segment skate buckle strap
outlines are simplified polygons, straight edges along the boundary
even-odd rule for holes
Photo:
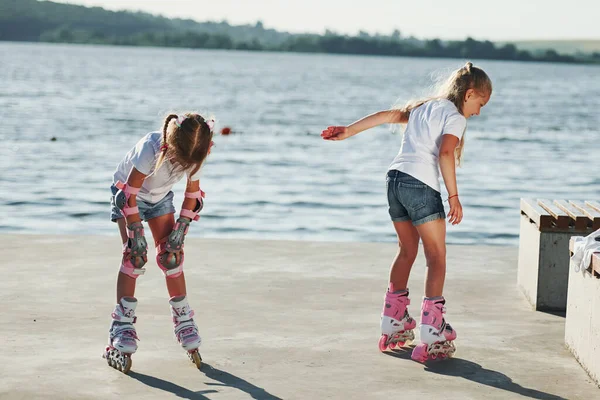
[[[137,319],[137,317],[129,317],[122,315],[118,315],[120,314],[114,312],[110,315],[113,319],[114,320],[125,323],[136,323]]]
[[[179,335],[181,332],[186,330],[193,329],[197,330],[197,327],[192,319],[189,319],[189,320],[178,323],[175,327],[174,331],[175,335]]]
[[[134,328],[130,325],[126,324],[126,325],[119,326],[115,328],[114,329],[111,333],[111,337],[113,338],[119,335],[126,336],[133,338],[139,341],[140,341],[139,336],[138,338],[137,333]]]
[[[192,319],[195,314],[193,310],[190,310],[190,312],[186,314],[178,316],[173,316],[173,322],[176,323],[184,323],[188,321],[192,321],[193,323]]]

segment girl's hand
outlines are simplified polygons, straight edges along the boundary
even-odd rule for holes
[[[351,136],[352,136],[349,130],[346,126],[331,126],[322,132],[321,137],[325,140],[343,140]]]
[[[449,220],[448,220],[452,225],[456,225],[460,223],[463,217],[462,205],[461,204],[458,196],[449,199],[450,209],[448,216]]]

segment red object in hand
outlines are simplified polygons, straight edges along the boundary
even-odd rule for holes
[[[223,135],[229,135],[231,132],[231,128],[227,127],[223,127],[225,128],[222,128],[221,133]]]

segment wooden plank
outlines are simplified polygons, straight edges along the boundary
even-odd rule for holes
[[[592,228],[594,231],[600,229],[600,211],[597,210],[587,205],[583,202],[577,201],[572,201],[572,200],[568,202],[577,208],[592,221]]]
[[[537,202],[538,204],[554,217],[554,223],[558,229],[562,229],[566,229],[565,230],[569,228],[570,218],[566,213],[554,205],[552,201],[545,199],[538,199]]]
[[[594,253],[592,256],[591,265],[591,269],[596,277],[600,277],[600,253]]]
[[[578,237],[574,236],[572,236],[569,241],[569,250],[571,255],[573,254],[574,246],[574,244],[576,240]]]
[[[585,204],[590,207],[600,212],[600,203],[595,201],[585,201]]]
[[[565,200],[554,200],[553,204],[566,213],[574,222],[574,227],[576,231],[586,232],[588,229],[589,218],[578,209]]]
[[[520,202],[521,212],[528,216],[540,229],[545,228],[552,228],[552,222],[554,219],[547,211],[540,207],[534,199],[529,199],[521,198]]]

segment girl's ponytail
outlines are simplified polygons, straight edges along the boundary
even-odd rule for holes
[[[160,147],[161,152],[157,160],[156,165],[154,171],[158,170],[164,161],[167,153],[169,149],[167,141],[167,132],[169,124],[172,120],[178,118],[178,115],[174,114],[170,114],[165,119],[162,131],[162,143]]]

